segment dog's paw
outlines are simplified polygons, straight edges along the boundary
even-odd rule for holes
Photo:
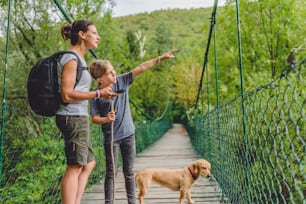
[[[187,204],[194,204],[196,202],[193,200],[189,200],[191,201]]]

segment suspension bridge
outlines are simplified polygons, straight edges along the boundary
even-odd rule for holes
[[[281,66],[282,71],[280,75],[246,92],[244,88],[240,30],[239,7],[236,3],[239,62],[238,66],[240,81],[239,94],[225,104],[220,102],[215,25],[216,21],[217,1],[215,1],[211,17],[207,46],[204,57],[204,62],[197,94],[195,108],[201,108],[203,104],[209,107],[207,111],[192,115],[184,121],[185,132],[181,125],[173,124],[173,120],[161,117],[157,120],[150,118],[145,121],[135,121],[136,133],[137,157],[135,165],[135,171],[145,168],[156,167],[181,168],[198,158],[204,158],[211,162],[213,179],[202,178],[196,182],[191,192],[196,203],[217,203],[250,204],[256,203],[299,204],[306,203],[305,197],[306,193],[305,181],[306,163],[305,157],[306,147],[305,141],[306,135],[306,91],[305,70],[306,58],[301,57]],[[63,153],[63,145],[59,140],[59,133],[52,118],[39,118],[30,112],[28,106],[16,100],[11,100],[9,104],[6,98],[6,80],[4,80],[1,126],[0,189],[0,203],[61,203],[60,196],[60,184],[65,164]],[[99,127],[92,125],[91,130],[92,142],[95,149],[97,164],[89,179],[88,187],[81,204],[102,203],[104,198],[103,183],[105,170],[104,163],[101,131]],[[178,203],[178,193],[154,184],[145,198],[146,203]],[[208,69],[208,60],[211,41],[213,42],[216,78],[206,80],[206,93],[201,89],[205,84],[204,76]],[[125,193],[121,170],[119,170],[115,196],[117,203],[126,203]],[[73,21],[63,9],[58,1],[54,0],[57,5],[68,21]],[[216,102],[214,107],[210,107],[212,94]],[[215,94],[209,91],[215,82]],[[5,63],[8,68],[8,52],[6,52]],[[4,69],[4,79],[8,78],[6,69]],[[294,51],[304,49],[304,44]],[[208,99],[204,104],[203,98]],[[10,27],[8,22],[8,32]]]
[[[189,136],[187,134],[187,130],[180,124],[173,124],[173,126],[157,141],[145,150],[137,155],[135,163],[135,172],[145,168],[168,168],[173,169],[178,168],[182,168],[190,164],[200,158],[194,151],[191,144]],[[200,204],[218,204],[222,198],[221,190],[214,178],[213,177],[209,179],[205,178],[201,178],[197,180],[192,189],[191,192],[193,200]],[[157,204],[166,203],[178,203],[180,193],[179,191],[175,192],[156,184],[151,187],[148,194],[145,197],[145,203]],[[104,203],[104,185],[102,180],[100,184],[95,185],[86,192],[83,197],[82,204],[87,204]],[[122,204],[126,204],[127,202],[126,193],[124,185],[124,180],[122,172],[122,169],[118,169],[118,174],[116,178],[115,203]]]

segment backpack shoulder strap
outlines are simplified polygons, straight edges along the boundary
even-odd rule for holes
[[[82,71],[88,69],[88,67],[83,67],[82,64],[81,60],[77,54],[75,52],[71,51],[60,51],[56,53],[53,56],[57,58],[58,59],[60,59],[61,58],[63,54],[72,54],[76,56],[77,60],[77,69],[76,82],[74,86],[75,87],[78,83],[79,82],[82,75]]]

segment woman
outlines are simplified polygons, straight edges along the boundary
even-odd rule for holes
[[[63,55],[58,68],[59,84],[59,89],[61,93],[62,99],[65,104],[61,105],[57,112],[56,121],[57,126],[61,132],[65,142],[65,153],[67,165],[65,172],[62,179],[61,188],[62,204],[79,204],[86,186],[88,178],[96,163],[89,136],[88,100],[101,97],[108,98],[116,94],[112,93],[111,88],[100,89],[93,91],[89,91],[92,79],[87,69],[82,71],[82,75],[76,87],[77,59],[75,55],[69,53]],[[83,20],[79,20],[69,24],[65,24],[61,29],[61,33],[64,40],[70,39],[71,46],[70,51],[74,52],[80,58],[83,67],[88,67],[84,58],[85,54],[91,49],[97,48],[100,39],[95,26],[91,21]]]

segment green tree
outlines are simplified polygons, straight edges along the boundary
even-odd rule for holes
[[[140,77],[136,80],[131,92],[131,97],[137,99],[136,102],[138,106],[145,110],[147,114],[154,118],[160,117],[164,111],[171,101],[173,96],[172,89],[173,82],[172,79],[172,75],[170,71],[175,62],[174,60],[166,60],[168,61],[163,61],[155,66],[153,69],[145,73]],[[151,43],[148,47],[149,52],[147,54],[142,60],[143,61],[156,57],[164,53],[172,48],[172,44],[171,33],[170,29],[166,27],[162,22],[155,28],[155,32],[152,38]],[[138,49],[137,52],[140,53],[140,45],[141,41],[137,40],[135,43]]]
[[[171,31],[169,27],[165,24],[163,23],[161,23],[157,25],[155,32],[155,34],[152,39],[152,45],[151,49],[156,51],[158,55],[161,55],[166,51],[173,48],[173,43]]]
[[[246,69],[251,71],[255,71],[254,74],[259,71],[269,71],[272,79],[280,75],[287,62],[286,61],[291,49],[301,44],[304,40],[304,36],[299,34],[305,33],[305,27],[300,27],[300,23],[298,19],[297,10],[300,7],[306,6],[305,1],[291,0],[250,1],[244,0],[240,2],[241,35],[242,39],[243,62]],[[234,1],[228,1],[228,6],[225,7],[225,15],[220,18],[221,24],[225,26],[221,29],[224,29],[228,31],[223,49],[223,53],[233,49],[234,49],[237,54],[237,30]],[[237,55],[232,55],[232,61],[236,62]]]
[[[132,31],[128,31],[126,34],[126,38],[129,48],[129,54],[132,60],[139,59],[140,55],[139,52],[140,54],[140,47],[138,41],[134,32]]]

